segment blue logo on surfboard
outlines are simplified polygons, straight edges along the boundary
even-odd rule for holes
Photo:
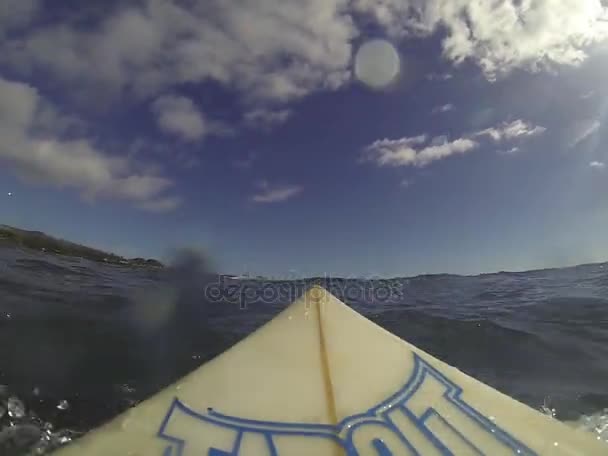
[[[414,353],[414,371],[402,389],[365,413],[348,417],[335,426],[257,421],[228,416],[209,409],[205,415],[192,410],[178,400],[173,401],[157,435],[169,443],[162,456],[309,456],[321,454],[356,456],[449,455],[473,454],[481,455],[513,454],[531,456],[537,454],[496,425],[491,418],[487,418],[463,401],[461,388]]]

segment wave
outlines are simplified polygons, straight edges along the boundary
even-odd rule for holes
[[[245,302],[213,302],[205,296],[205,287],[219,280],[206,259],[190,251],[177,254],[172,266],[162,271],[129,270],[112,266],[1,250],[0,265],[7,273],[0,275],[0,386],[0,426],[0,455],[19,456],[43,444],[42,452],[88,431],[168,385],[242,339],[279,312],[314,282],[325,285],[337,296],[387,330],[512,397],[562,420],[605,438],[608,425],[608,364],[608,271],[601,265],[526,273],[502,273],[475,277],[436,275],[407,279],[371,280],[322,278],[292,281],[232,280],[228,284],[238,286]],[[22,402],[26,414],[20,419],[8,419],[6,408],[9,398]],[[261,299],[268,287],[275,289],[272,301]],[[65,401],[70,407],[57,407]]]

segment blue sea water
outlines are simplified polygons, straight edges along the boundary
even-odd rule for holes
[[[173,266],[163,270],[132,269],[11,248],[0,248],[0,456],[43,454],[66,443],[153,394],[237,342],[277,314],[314,282],[324,285],[345,302],[381,326],[504,393],[573,426],[583,428],[608,442],[608,263],[567,268],[517,273],[500,273],[470,277],[442,275],[384,280],[328,279],[268,281],[219,277],[208,269],[204,259],[188,253],[177,258]]]

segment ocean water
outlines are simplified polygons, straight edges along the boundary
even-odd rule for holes
[[[539,410],[608,441],[608,263],[569,268],[519,273],[501,273],[470,277],[443,275],[387,280],[322,279],[261,282],[248,279],[222,279],[210,271],[203,259],[191,253],[178,256],[173,266],[164,270],[136,270],[0,247],[0,456],[39,455],[65,444],[144,399],[226,349],[272,318],[313,283],[325,285],[339,298],[386,329],[499,390]]]

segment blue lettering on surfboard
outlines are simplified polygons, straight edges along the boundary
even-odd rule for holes
[[[311,448],[307,454],[316,454],[329,448],[341,449],[344,456],[367,456],[436,455],[447,456],[461,454],[492,455],[498,452],[530,456],[537,454],[465,402],[462,398],[462,388],[415,354],[413,373],[403,387],[391,397],[364,413],[348,417],[336,425],[283,423],[251,420],[224,415],[211,409],[205,414],[194,411],[175,398],[158,432],[158,436],[169,443],[162,456],[288,456],[297,452],[293,449]]]

